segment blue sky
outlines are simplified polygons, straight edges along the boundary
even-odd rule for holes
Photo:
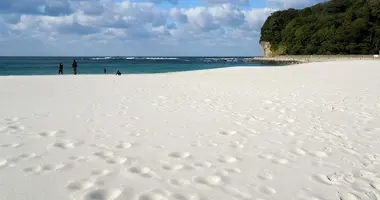
[[[0,0],[0,56],[100,56],[104,55],[119,56],[253,56],[263,54],[258,42],[260,37],[260,28],[267,17],[276,10],[290,8],[300,8],[314,4],[322,0]]]

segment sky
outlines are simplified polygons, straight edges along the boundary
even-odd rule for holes
[[[301,8],[315,4],[324,0],[0,0],[0,56],[254,56],[263,55],[259,43],[261,26],[269,15],[275,11],[290,8]]]

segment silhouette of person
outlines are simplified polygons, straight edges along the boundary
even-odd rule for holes
[[[106,68],[104,68],[104,74],[108,73],[107,72]]]
[[[61,74],[63,74],[63,66],[61,62],[59,65],[59,69],[58,73]]]
[[[116,73],[116,75],[121,75],[121,72],[118,70]]]
[[[73,74],[76,75],[77,73],[77,63],[74,59],[72,64]]]

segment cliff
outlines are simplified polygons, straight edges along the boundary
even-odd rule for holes
[[[264,56],[283,55],[311,55],[315,54],[322,55],[348,54],[353,55],[359,55],[378,54],[380,47],[380,3],[375,3],[364,0],[331,0],[325,3],[321,3],[299,10],[291,9],[274,12],[271,16],[268,17],[261,29],[261,33],[260,44],[263,48]]]
[[[261,41],[260,44],[262,48],[263,52],[263,54],[265,57],[269,57],[273,56],[273,53],[271,49],[271,45],[270,43],[265,41]]]

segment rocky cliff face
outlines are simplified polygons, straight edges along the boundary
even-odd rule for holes
[[[263,55],[266,57],[270,57],[274,54],[273,53],[271,50],[271,45],[270,43],[265,41],[261,41],[260,44],[262,48],[263,52]]]

